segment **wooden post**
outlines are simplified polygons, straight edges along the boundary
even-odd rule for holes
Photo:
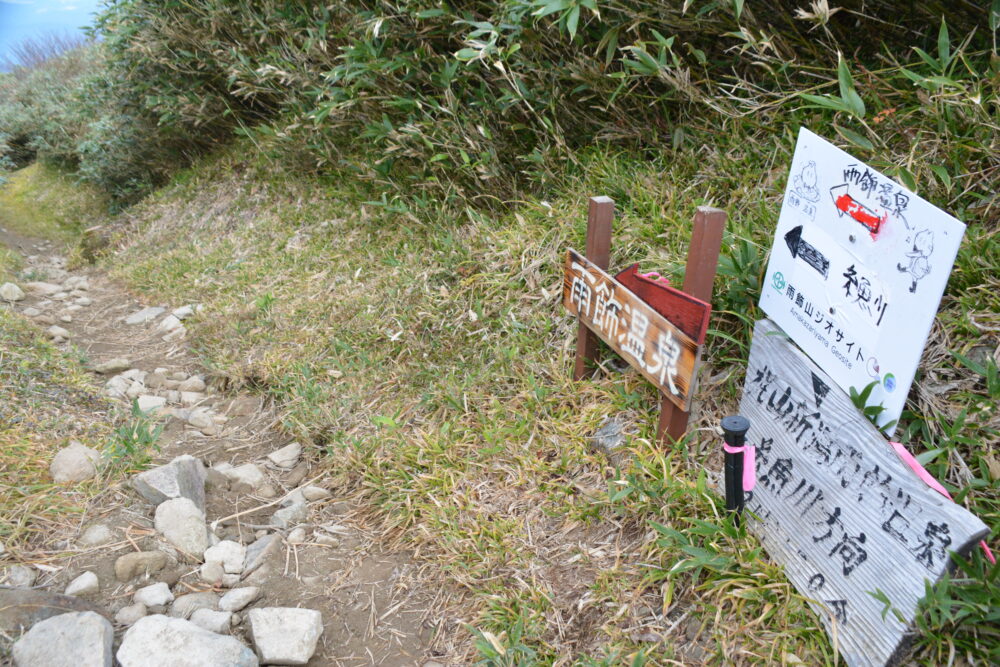
[[[725,211],[710,207],[698,207],[694,220],[682,291],[711,304],[713,284],[716,274],[723,233],[727,216]],[[666,445],[669,439],[676,440],[683,436],[687,428],[689,413],[683,411],[666,398],[662,397],[657,436],[659,443]]]
[[[590,197],[585,252],[587,259],[605,271],[609,269],[612,226],[614,215],[614,203],[611,198],[604,196]],[[574,379],[579,380],[586,376],[588,363],[592,365],[597,361],[599,354],[599,338],[582,323],[579,324],[574,373]]]

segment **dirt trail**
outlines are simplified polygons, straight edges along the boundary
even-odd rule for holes
[[[220,394],[189,348],[183,324],[167,318],[182,304],[158,304],[165,309],[141,324],[128,324],[126,318],[154,304],[141,304],[102,273],[92,270],[69,271],[53,245],[0,232],[0,241],[21,253],[28,263],[19,283],[46,282],[62,287],[55,295],[25,286],[26,298],[13,305],[44,329],[54,326],[68,330],[69,340],[58,344],[75,346],[92,367],[119,357],[129,361],[125,372],[100,376],[110,394],[128,393],[110,400],[128,401],[137,396],[165,406],[156,410],[164,427],[152,465],[162,465],[185,453],[210,466],[206,488],[206,517],[210,527],[220,518],[239,515],[214,527],[216,538],[248,544],[271,533],[280,536],[264,563],[236,586],[258,585],[261,596],[234,618],[231,634],[253,647],[245,616],[250,607],[302,607],[322,612],[323,634],[309,665],[443,665],[449,662],[437,629],[435,597],[417,584],[417,567],[408,554],[379,551],[356,506],[325,479],[317,455],[305,448],[298,462],[283,468],[266,457],[291,441],[275,428],[280,417],[257,396]],[[154,508],[125,481],[98,496],[87,509],[74,533],[52,537],[50,564],[59,569],[40,575],[34,587],[60,593],[83,571],[97,574],[101,590],[85,598],[108,610],[111,616],[132,602],[133,591],[156,582],[167,582],[175,597],[204,591],[225,592],[225,587],[206,583],[198,561],[175,550],[154,528]],[[123,582],[116,577],[115,561],[125,553],[158,550],[170,555],[164,570]],[[289,493],[307,482],[330,493],[307,504],[306,518],[295,517],[284,529],[272,526],[272,516]],[[230,476],[233,468],[254,463],[264,476],[250,485]],[[84,544],[104,531],[100,525],[110,530],[108,542],[91,547]],[[116,622],[116,650],[126,626]],[[192,317],[212,317],[203,311]]]

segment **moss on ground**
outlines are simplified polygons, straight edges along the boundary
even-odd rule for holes
[[[22,235],[72,244],[82,230],[103,221],[107,210],[107,198],[93,188],[81,184],[71,175],[55,167],[38,162],[4,176],[0,183],[0,226]]]

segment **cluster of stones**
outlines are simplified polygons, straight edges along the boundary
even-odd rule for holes
[[[207,525],[205,511],[207,494],[236,485],[249,493],[264,486],[268,476],[257,464],[206,466],[196,457],[181,455],[167,464],[140,473],[131,480],[133,489],[154,507],[155,532],[166,544],[160,549],[133,552],[117,557],[113,568],[119,584],[132,584],[131,602],[114,613],[113,622],[126,629],[114,654],[114,626],[107,615],[96,611],[70,611],[36,622],[14,645],[12,653],[16,666],[111,665],[113,656],[121,666],[167,665],[179,651],[191,659],[190,665],[304,665],[311,659],[323,630],[321,613],[313,609],[253,606],[262,591],[246,579],[286,542],[296,545],[309,539],[300,523],[308,516],[308,503],[329,498],[329,491],[319,486],[302,486],[277,502],[268,528],[260,528],[244,543],[226,529]],[[190,587],[159,576],[171,561],[195,564],[205,591],[190,592]],[[74,578],[65,589],[64,596],[97,598],[102,590],[97,574],[87,571]],[[0,572],[0,584],[29,588],[36,582],[32,569],[17,564]],[[267,456],[267,464],[282,470],[293,468],[300,460],[301,447],[295,442]],[[80,546],[100,546],[114,539],[108,526],[92,523],[78,539]],[[253,650],[233,635],[249,637]]]

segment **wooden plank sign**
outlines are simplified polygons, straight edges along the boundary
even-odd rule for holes
[[[898,660],[906,646],[907,634],[925,590],[925,579],[935,583],[949,567],[951,550],[963,555],[989,532],[984,522],[932,490],[901,462],[877,429],[853,405],[847,395],[769,319],[756,323],[740,410],[752,422],[746,441],[756,447],[757,484],[746,500],[749,525],[801,594],[808,598],[849,666],[883,665]],[[902,621],[893,613],[883,614],[884,604],[874,597],[880,591],[902,616]]]
[[[659,389],[672,403],[687,411],[691,397],[700,348],[693,340],[596,265],[574,250],[568,249],[566,256],[563,291],[563,303],[565,308]]]

